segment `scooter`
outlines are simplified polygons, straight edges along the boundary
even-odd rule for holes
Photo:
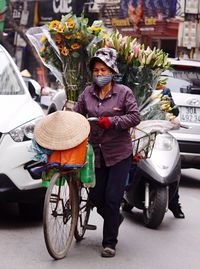
[[[142,132],[147,134],[138,139],[133,139],[133,143],[135,141],[139,142],[145,139],[148,141],[148,136],[150,140],[154,133],[153,143],[150,148],[144,145],[144,149],[148,153],[140,159],[140,153],[137,160],[133,162],[129,175],[122,205],[122,210],[127,211],[131,211],[133,207],[135,207],[143,211],[143,222],[146,227],[155,229],[161,224],[168,208],[169,203],[176,191],[181,177],[181,163],[178,143],[176,140],[168,131],[173,128],[172,124],[168,121],[162,120],[149,120],[140,123],[137,127],[140,133]],[[136,156],[137,156],[138,150],[137,148]]]

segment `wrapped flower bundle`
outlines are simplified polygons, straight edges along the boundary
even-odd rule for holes
[[[88,19],[83,17],[84,16],[78,17],[69,13],[67,16],[63,16],[60,21],[54,20],[44,26],[31,28],[27,31],[27,35],[41,58],[45,66],[49,68],[56,77],[64,86],[66,93],[67,99],[70,100],[76,101],[81,90],[82,91],[89,81],[88,70],[87,66],[89,59],[89,55],[87,49],[88,45],[94,42],[101,45],[103,32],[98,24],[88,27]]]
[[[110,31],[103,29],[101,21],[95,21],[92,26],[88,26],[88,19],[83,16],[77,17],[71,13],[66,16],[64,15],[60,21],[54,20],[44,26],[30,28],[27,32],[27,36],[35,47],[43,62],[52,72],[56,77],[64,86],[66,92],[67,100],[76,101],[79,95],[87,84],[91,82],[91,78],[88,66],[89,60],[100,47],[110,47],[115,49],[118,53],[117,61],[120,74],[115,77],[116,82],[120,82],[130,87],[133,91],[141,111],[152,99],[152,94],[158,83],[161,73],[165,70],[169,69],[170,65],[168,61],[168,54],[159,49],[155,48],[151,49],[150,47],[145,48],[143,44],[139,44],[137,40],[130,36],[123,36],[117,31]],[[166,116],[166,110],[161,109],[165,106],[159,105],[153,108],[155,114],[162,118]]]
[[[168,61],[168,54],[159,49],[154,48],[153,50],[148,46],[146,50],[143,44],[138,43],[136,39],[135,39],[130,36],[122,36],[118,31],[108,34],[104,42],[105,46],[111,47],[116,49],[118,53],[118,64],[119,70],[121,74],[118,80],[132,89],[137,100],[140,109],[142,108],[149,99],[158,82],[160,76],[163,71],[169,69],[170,65]]]

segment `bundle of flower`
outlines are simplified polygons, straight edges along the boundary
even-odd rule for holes
[[[117,31],[108,34],[103,44],[108,47],[115,48],[118,53],[118,65],[120,72],[120,76],[117,80],[123,83],[130,87],[133,91],[136,97],[139,107],[142,108],[146,102],[148,102],[150,97],[158,82],[161,73],[165,70],[169,69],[170,65],[168,61],[168,54],[159,49],[153,48],[148,47],[145,49],[144,45],[137,42],[137,40],[130,36],[123,36]]]
[[[128,86],[132,89],[136,98],[140,110],[146,107],[152,99],[152,93],[156,88],[162,72],[170,68],[168,60],[168,54],[159,49],[155,48],[151,49],[150,47],[145,48],[143,44],[139,44],[137,40],[130,36],[123,36],[117,31],[106,31],[102,26],[102,21],[95,21],[92,26],[88,26],[88,19],[83,16],[79,17],[69,13],[67,16],[63,16],[60,21],[54,20],[44,26],[31,28],[27,31],[27,35],[32,43],[35,47],[43,62],[64,86],[68,100],[76,101],[79,95],[87,84],[91,82],[90,73],[88,69],[89,58],[93,56],[97,49],[101,47],[110,47],[115,49],[118,53],[117,59],[120,75],[116,76],[115,80]],[[152,118],[152,114],[158,119],[166,118],[166,110],[163,114],[163,106],[158,104],[150,108],[148,117]],[[166,83],[164,82],[159,84],[163,86]]]
[[[177,122],[176,121],[176,117],[177,117],[179,113],[179,110],[172,97],[170,89],[165,87],[161,92],[154,94],[150,97],[151,101],[147,105],[141,112],[141,116],[142,120],[168,120],[173,123]]]
[[[82,91],[89,81],[88,72],[88,65],[89,57],[87,49],[88,45],[94,43],[102,46],[103,33],[99,22],[89,28],[88,23],[88,19],[83,16],[79,17],[75,15],[69,14],[62,17],[61,21],[53,20],[44,26],[31,28],[27,31],[27,35],[41,58],[45,66],[47,66],[57,78],[65,87],[67,99],[76,101],[79,93]]]

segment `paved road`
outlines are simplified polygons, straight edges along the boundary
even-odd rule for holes
[[[76,269],[123,269],[200,269],[200,209],[200,181],[183,177],[181,183],[180,194],[184,211],[186,215],[186,219],[182,220],[175,219],[170,212],[167,212],[163,222],[158,230],[153,230],[143,227],[141,219],[141,212],[133,210],[132,214],[126,214],[120,232],[116,258],[106,259],[100,257],[102,225],[102,220],[94,210],[92,214],[92,223],[97,224],[99,228],[95,231],[88,231],[86,237],[80,244],[74,243],[68,257],[59,261],[52,260],[46,250],[44,242],[41,222],[29,222],[18,217],[16,207],[0,206],[4,209],[1,213],[0,222],[1,237],[0,244],[0,269],[19,269],[23,268],[30,269],[61,269],[65,268]],[[200,179],[197,174],[195,177]]]

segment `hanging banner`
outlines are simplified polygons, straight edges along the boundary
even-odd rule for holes
[[[176,16],[179,16],[184,17],[185,15],[185,0],[177,0],[176,7]]]
[[[143,16],[157,18],[161,20],[164,18],[164,19],[172,17],[174,17],[176,13],[176,4],[177,0],[150,0],[152,1],[147,0],[143,0]]]

